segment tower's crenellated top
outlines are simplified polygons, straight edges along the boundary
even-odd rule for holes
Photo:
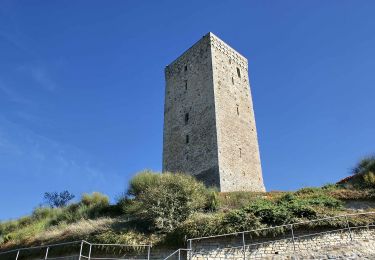
[[[203,37],[187,50],[168,65],[166,66],[166,70],[171,67],[181,62],[184,62],[186,56],[192,51],[197,48],[202,44],[207,44],[218,50],[224,54],[230,59],[241,67],[247,71],[248,69],[248,62],[246,58],[241,54],[235,50],[217,36],[213,33],[212,32],[208,32],[207,34],[203,36]]]
[[[248,62],[246,58],[238,52],[231,47],[226,43],[214,34],[212,32],[208,32],[204,37],[210,37],[210,43],[214,48],[218,50],[224,54],[230,59],[236,63],[247,71],[248,69]]]

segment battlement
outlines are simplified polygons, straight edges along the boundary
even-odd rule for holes
[[[207,36],[205,37],[210,37],[210,42],[213,47],[225,55],[233,61],[239,65],[247,71],[248,69],[248,62],[246,58],[241,54],[235,50],[217,36],[211,32],[205,35]]]

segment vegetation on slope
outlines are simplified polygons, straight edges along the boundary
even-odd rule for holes
[[[277,192],[259,193],[245,192],[219,193],[212,189],[206,188],[203,184],[196,181],[193,177],[181,174],[159,174],[148,171],[143,172],[137,175],[131,180],[127,194],[114,205],[110,204],[107,196],[99,193],[84,194],[79,202],[58,208],[44,207],[36,208],[31,215],[15,220],[0,223],[0,249],[3,250],[16,247],[84,239],[95,242],[106,243],[139,244],[150,243],[167,246],[181,246],[187,237],[196,237],[217,234],[221,234],[286,224],[344,214],[349,212],[343,205],[346,199],[374,200],[375,196],[374,187],[362,176],[369,176],[374,164],[361,162],[358,166],[359,177],[353,185],[333,184],[318,188],[304,188],[294,192]],[[331,220],[323,222],[319,222],[307,224],[314,228],[347,225],[339,220]],[[369,222],[368,218],[351,219],[353,225]],[[277,235],[281,230],[274,230],[272,235]]]
[[[350,176],[338,182],[338,184],[343,186],[347,188],[361,189],[366,188],[374,189],[375,187],[375,156],[371,156],[363,159],[353,168],[352,172],[352,176]]]

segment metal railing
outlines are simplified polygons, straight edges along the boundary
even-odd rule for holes
[[[50,257],[49,253],[53,247],[54,248],[77,245],[77,250],[80,253],[70,255],[66,255],[62,257],[78,257],[78,260],[88,259],[89,260],[102,260],[100,259],[113,260],[138,259],[149,260],[150,258],[152,244],[129,245],[121,244],[109,244],[91,243],[84,240],[79,240],[81,241],[76,241],[61,243],[38,246],[21,248],[0,252],[0,256],[7,256],[7,259],[12,259],[11,254],[15,255],[13,259],[18,260],[21,256],[23,252],[39,250],[40,251],[32,253],[40,255],[43,250],[43,256],[41,259],[45,260],[49,260],[62,258],[61,256],[55,257]],[[113,247],[118,248],[127,250],[132,249],[147,249],[143,258],[137,257],[126,258],[122,256],[120,257],[100,257],[91,255],[95,247],[99,247],[104,248],[104,247],[109,248]],[[86,255],[84,251],[88,251]],[[89,248],[85,248],[86,245]]]
[[[294,254],[297,251],[296,246],[297,240],[314,236],[319,235],[342,231],[346,233],[347,231],[351,241],[353,241],[353,230],[363,228],[369,229],[375,226],[374,218],[365,225],[355,225],[351,226],[349,219],[353,217],[366,216],[370,217],[375,217],[375,212],[366,212],[362,213],[356,213],[336,216],[294,223],[264,228],[257,229],[246,231],[229,233],[225,234],[208,236],[192,238],[187,240],[189,256],[189,259],[192,259],[192,254],[194,253],[193,246],[193,241],[200,241],[208,239],[215,239],[232,236],[239,238],[240,242],[239,245],[220,248],[223,249],[242,249],[243,259],[247,257],[246,253],[249,248],[253,246],[260,246],[260,245],[283,240],[288,240],[292,242]],[[333,220],[342,220],[336,226],[344,225],[344,227],[327,231],[328,230],[307,234],[296,235],[296,233],[301,227],[321,222],[327,222]],[[264,237],[271,233],[271,231],[277,229],[282,230],[281,235],[286,229],[290,231],[290,236],[282,239],[272,239],[261,242],[251,243],[246,243],[246,235],[250,236],[250,241],[255,237],[259,238],[263,236],[258,234],[263,234]],[[319,225],[315,226],[319,228]],[[251,235],[252,232],[255,235]]]
[[[180,248],[178,249],[169,255],[165,258],[163,259],[165,260],[175,258],[179,260],[184,259],[188,259],[188,252],[190,252],[190,249],[182,248]]]

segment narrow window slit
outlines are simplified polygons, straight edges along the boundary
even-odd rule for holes
[[[185,113],[185,125],[188,124],[189,118],[189,113]]]

